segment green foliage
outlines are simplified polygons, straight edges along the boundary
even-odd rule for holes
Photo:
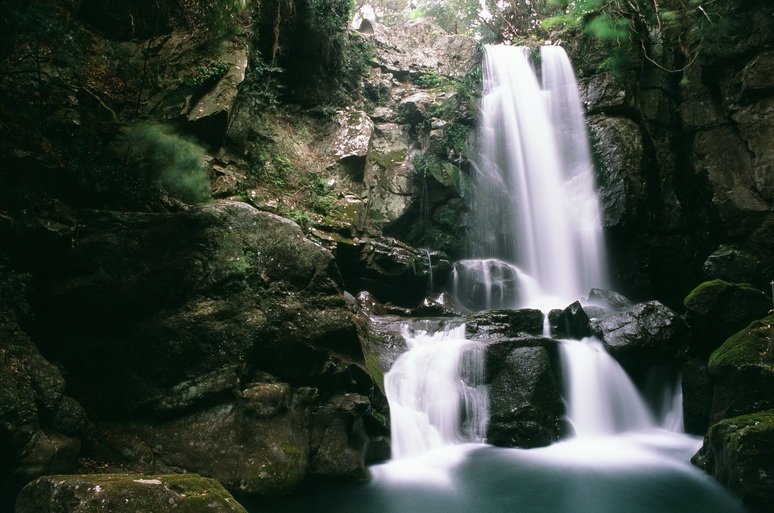
[[[352,4],[350,0],[307,0],[309,12],[308,22],[313,30],[317,32],[330,42],[339,33],[343,31],[347,24],[351,14]]]
[[[474,36],[478,25],[480,6],[478,0],[418,0],[415,11],[411,14],[413,18],[425,18],[430,19],[438,24],[446,31],[452,33],[459,33]]]
[[[559,38],[575,39],[578,27],[593,40],[606,45],[611,51],[611,56],[602,63],[599,70],[610,71],[619,74],[628,65],[626,56],[632,50],[643,52],[644,57],[656,66],[663,67],[647,53],[651,43],[660,44],[670,40],[684,50],[691,46],[692,41],[704,38],[709,32],[717,30],[721,24],[724,11],[731,2],[720,2],[713,0],[604,0],[552,0],[552,4],[562,10],[542,21],[542,28]],[[687,59],[687,66],[696,59],[695,55]],[[668,71],[679,72],[683,69],[664,69]]]
[[[585,25],[584,31],[590,34],[597,39],[603,41],[620,41],[628,36],[627,28],[629,23],[625,20],[620,18],[613,18],[609,13],[604,13],[590,19]]]
[[[210,185],[208,176],[203,163],[204,149],[194,142],[174,133],[170,128],[160,125],[145,123],[138,123],[125,129],[120,144],[120,152],[124,155],[127,168],[129,172],[136,175],[143,183],[160,185],[166,192],[188,203],[196,203],[206,201],[210,196]]]
[[[238,33],[243,25],[248,24],[247,0],[178,0],[179,14],[188,28],[200,37],[202,44],[214,48],[220,43]]]
[[[416,83],[419,87],[429,89],[439,89],[452,88],[455,82],[450,78],[439,75],[433,72],[431,73],[426,73],[422,74],[416,79]]]
[[[198,65],[192,75],[192,81],[193,85],[198,87],[215,82],[224,76],[229,70],[231,66],[229,63],[221,60],[215,60]]]

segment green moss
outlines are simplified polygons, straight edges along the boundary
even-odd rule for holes
[[[696,303],[697,299],[703,296],[713,298],[719,297],[731,288],[747,289],[760,292],[757,288],[750,284],[746,283],[730,283],[720,279],[716,279],[704,282],[691,291],[686,297],[683,302],[684,306],[689,307]]]
[[[388,153],[381,153],[374,151],[369,154],[369,158],[378,165],[384,169],[392,169],[402,164],[406,160],[407,154],[407,150],[398,150]]]
[[[365,357],[364,357],[366,369],[373,380],[384,394],[385,392],[384,379],[384,375],[375,354],[369,352],[365,352]]]
[[[753,322],[744,329],[731,336],[710,356],[709,369],[712,374],[719,372],[725,367],[731,367],[740,368],[747,365],[764,364],[770,365],[774,364],[774,358],[770,353],[771,339],[771,327],[774,323],[774,314]]]
[[[687,307],[694,301],[698,295],[705,293],[709,290],[716,289],[713,291],[717,296],[731,285],[727,282],[720,279],[716,279],[710,281],[704,282],[692,290],[683,301],[683,305]]]
[[[288,441],[280,442],[280,447],[282,451],[286,454],[290,456],[296,457],[300,457],[302,455],[302,451],[300,447],[293,443]]]
[[[731,428],[735,430],[742,429],[748,429],[750,428],[764,430],[774,429],[774,410],[770,410],[744,415],[738,416],[722,420],[715,425],[722,429],[722,427]]]

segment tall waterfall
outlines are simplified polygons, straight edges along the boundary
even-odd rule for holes
[[[584,120],[573,70],[565,52],[559,47],[541,48],[542,86],[533,67],[529,49],[521,47],[487,46],[484,55],[484,80],[480,127],[476,135],[474,161],[473,224],[470,252],[474,258],[457,262],[454,271],[455,295],[462,304],[471,309],[503,307],[550,306],[563,307],[587,293],[591,287],[606,287],[606,266],[600,213]],[[492,292],[483,299],[484,290]]]
[[[701,439],[658,428],[671,421],[666,410],[655,415],[646,407],[637,389],[596,338],[559,341],[567,395],[567,415],[577,436],[542,448],[524,449],[500,448],[484,444],[488,414],[483,344],[465,339],[465,327],[460,320],[405,320],[402,334],[408,350],[398,357],[384,379],[391,414],[392,460],[370,468],[373,479],[369,484],[337,491],[330,482],[321,483],[318,494],[305,493],[292,504],[270,505],[253,513],[359,513],[366,509],[373,513],[466,513],[477,510],[492,513],[686,513],[749,513],[726,490],[688,461],[701,445]],[[576,86],[566,57],[559,47],[542,50],[542,87],[538,82],[526,49],[488,46],[485,53],[485,82],[481,128],[477,136],[475,217],[477,222],[470,258],[456,263],[453,288],[457,299],[471,309],[567,306],[593,287],[605,286],[605,271],[599,213]]]

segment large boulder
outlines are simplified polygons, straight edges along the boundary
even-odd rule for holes
[[[508,447],[537,447],[550,445],[565,434],[566,426],[563,420],[564,406],[554,372],[551,354],[556,352],[556,342],[550,339],[538,338],[528,338],[497,342],[486,347],[485,374],[490,396],[490,417],[487,429],[487,442],[494,445]]]
[[[726,340],[721,347],[711,354],[708,367],[714,390],[711,420],[715,422],[727,418],[767,410],[774,408],[774,366],[771,355],[774,350],[774,335],[772,328],[774,316],[770,316],[757,320]]]
[[[627,368],[655,365],[665,365],[678,363],[686,352],[688,331],[683,319],[670,309],[656,300],[637,304],[622,312],[613,313],[592,322],[592,330],[601,339],[612,356]]]
[[[135,513],[139,511],[181,511],[185,512],[204,511],[215,513],[246,513],[246,511],[218,481],[193,474],[161,475],[127,474],[94,474],[90,475],[52,475],[39,478],[25,487],[19,496],[15,509],[16,513],[95,513],[107,511],[114,513]]]
[[[476,41],[470,37],[445,33],[440,27],[424,22],[400,24],[389,28],[374,22],[368,22],[368,28],[362,31],[374,39],[376,50],[376,60],[380,67],[396,76],[427,74],[437,74],[451,77],[462,78],[475,64],[479,55]]]
[[[749,324],[753,320],[765,316],[771,306],[771,301],[762,291],[747,284],[729,283],[719,279],[701,283],[684,299],[684,305],[687,309],[686,320],[692,328],[694,334],[690,349],[690,353],[706,358],[730,336]]]
[[[39,298],[39,338],[43,352],[66,369],[72,395],[102,420],[95,442],[86,447],[90,458],[145,472],[197,472],[220,479],[230,488],[256,494],[288,492],[311,471],[349,478],[362,477],[366,469],[359,455],[368,440],[349,440],[355,423],[367,409],[333,397],[367,394],[373,383],[366,372],[356,322],[343,297],[340,277],[331,254],[305,238],[297,224],[241,203],[223,202],[166,214],[122,213],[99,211],[80,212],[80,230],[67,265],[51,272]],[[315,455],[326,454],[325,464],[316,462]],[[330,461],[331,455],[341,456],[337,465]],[[329,434],[313,436],[318,429]]]
[[[774,494],[774,410],[765,411],[726,419],[713,425],[708,431],[702,448],[692,461],[703,468],[742,500],[753,511],[762,513],[771,511],[771,499]]]

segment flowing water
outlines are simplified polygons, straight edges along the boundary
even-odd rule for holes
[[[568,417],[576,436],[547,447],[529,450],[496,448],[485,444],[488,397],[484,381],[484,346],[465,338],[465,327],[458,321],[430,331],[428,323],[407,323],[402,334],[408,347],[384,378],[391,414],[392,460],[371,468],[372,481],[361,485],[323,483],[306,490],[303,496],[260,502],[250,511],[273,513],[471,513],[741,513],[746,511],[726,490],[688,461],[701,445],[701,440],[681,433],[681,398],[672,373],[657,371],[652,382],[660,404],[654,409],[597,339],[563,340],[560,345]],[[481,125],[475,140],[474,230],[469,258],[455,263],[452,288],[456,299],[471,311],[493,308],[563,308],[594,287],[606,287],[605,257],[599,210],[584,123],[572,67],[561,48],[547,47],[541,50],[541,73],[535,73],[528,50],[521,48],[486,46]]]

